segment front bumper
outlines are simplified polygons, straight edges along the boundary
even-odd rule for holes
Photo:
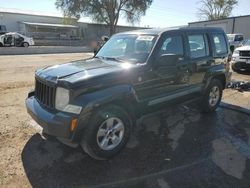
[[[48,110],[43,107],[36,99],[34,96],[29,96],[26,100],[26,105],[27,111],[36,122],[43,128],[43,132],[49,135],[54,136],[60,138],[64,140],[72,140],[73,133],[70,130],[71,121],[76,118],[77,118],[75,115],[68,113],[61,112],[53,110]]]
[[[232,59],[231,63],[231,67],[235,70],[242,70],[240,69],[250,70],[250,65],[249,60],[250,62],[250,57],[240,56],[233,56]]]
[[[250,64],[246,63],[246,61],[236,61],[232,62],[232,68],[235,69],[240,70],[241,69],[250,70]]]

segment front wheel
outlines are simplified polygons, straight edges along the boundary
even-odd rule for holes
[[[216,110],[219,105],[221,101],[223,88],[221,81],[217,79],[212,79],[211,82],[208,87],[203,97],[202,102],[202,110],[205,112],[212,112]]]
[[[239,73],[240,73],[240,68],[235,68],[235,65],[232,65],[231,67],[234,72]]]
[[[126,144],[129,138],[132,122],[130,117],[126,111],[122,108],[118,106],[114,105],[110,105],[97,110],[96,112],[91,118],[85,131],[81,143],[81,145],[85,152],[89,154],[92,157],[99,160],[103,160],[108,159],[112,157],[118,153]]]
[[[28,46],[29,48],[29,44],[26,42],[25,41],[22,45],[22,46],[27,48]]]

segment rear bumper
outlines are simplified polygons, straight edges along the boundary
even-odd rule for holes
[[[50,111],[46,109],[38,102],[34,96],[29,96],[26,100],[26,105],[27,111],[34,120],[43,128],[43,132],[49,135],[57,137],[60,139],[67,140],[69,143],[72,139],[73,134],[70,130],[71,121],[77,117],[71,114],[57,111]]]

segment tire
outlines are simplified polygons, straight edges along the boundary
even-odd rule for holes
[[[223,91],[223,87],[221,81],[217,79],[212,79],[202,99],[201,105],[203,113],[204,112],[212,112],[216,110],[219,105],[221,101]]]
[[[233,54],[235,47],[234,46],[230,46],[230,50]]]
[[[240,73],[240,70],[235,68],[232,66],[232,69],[233,71],[238,73],[239,71]]]
[[[234,72],[239,73],[241,72],[241,69],[239,68],[235,68],[235,66],[233,64],[231,67]]]
[[[100,160],[105,160],[111,158],[117,154],[126,144],[129,138],[132,124],[131,118],[125,110],[118,106],[114,105],[108,105],[96,111],[94,115],[90,119],[87,127],[84,131],[83,138],[82,136],[81,146],[85,152],[95,159]]]
[[[4,44],[0,43],[0,47],[3,47],[3,45]]]
[[[24,47],[29,47],[29,44],[26,42],[25,42],[21,45]]]

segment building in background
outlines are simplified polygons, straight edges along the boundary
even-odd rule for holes
[[[27,36],[34,38],[36,44],[41,45],[82,45],[90,40],[94,38],[97,39],[104,35],[109,35],[109,27],[104,24],[92,23],[80,22],[75,18],[69,18],[49,13],[45,13],[30,11],[29,12],[21,10],[13,9],[0,8],[0,25],[8,32],[18,32]],[[137,29],[141,29],[141,27],[123,26],[117,26],[117,32],[121,32],[126,31]]]
[[[250,38],[250,15],[247,15],[245,16],[232,17],[228,18],[215,20],[209,21],[205,21],[193,22],[189,23],[189,26],[196,27],[204,27],[202,26],[209,27],[221,27],[227,34],[236,33],[241,33],[243,34],[245,38]]]

